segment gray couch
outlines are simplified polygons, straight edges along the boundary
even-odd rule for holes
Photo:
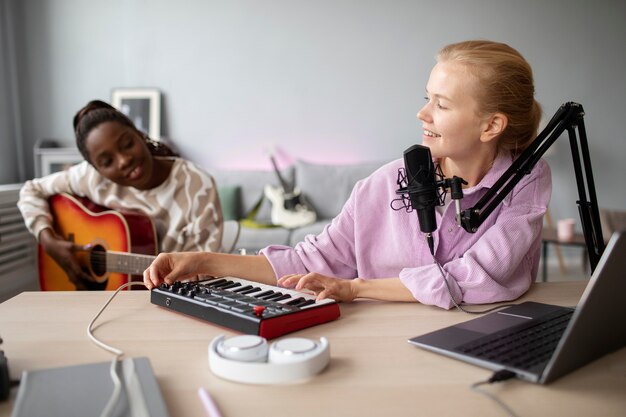
[[[370,162],[351,165],[324,165],[298,160],[295,165],[281,172],[284,179],[290,180],[295,178],[296,183],[318,216],[315,223],[294,229],[288,229],[281,227],[256,228],[248,227],[241,227],[238,241],[235,247],[239,249],[246,249],[247,253],[253,253],[271,244],[279,244],[292,246],[301,241],[309,234],[318,234],[341,210],[357,181],[368,176],[386,162]],[[239,220],[246,216],[263,195],[263,190],[266,184],[278,186],[279,182],[274,171],[247,170],[224,170],[212,172],[217,183],[226,220]],[[271,203],[264,197],[255,220],[259,223],[271,224],[270,215]]]

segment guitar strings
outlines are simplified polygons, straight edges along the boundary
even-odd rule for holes
[[[152,261],[153,256],[140,254],[133,254],[121,253],[124,255],[131,255],[135,257],[135,258],[129,260],[125,260],[124,263],[125,266],[139,267],[147,268]],[[108,265],[108,261],[113,255],[109,252],[92,251],[89,255],[89,263],[94,266],[101,267]]]

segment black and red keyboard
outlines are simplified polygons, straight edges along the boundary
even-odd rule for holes
[[[339,305],[335,300],[327,299],[316,301],[315,295],[284,288],[268,285],[233,277],[224,277],[205,281],[165,284],[151,291],[151,303],[228,328],[247,334],[255,334],[270,339],[298,330],[337,319],[340,315]]]

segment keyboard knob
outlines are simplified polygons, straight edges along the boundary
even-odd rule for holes
[[[261,317],[265,309],[265,306],[255,306],[254,305],[253,310],[256,316]]]

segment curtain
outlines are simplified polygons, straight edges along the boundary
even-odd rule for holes
[[[23,182],[25,178],[25,164],[23,144],[21,129],[16,56],[15,51],[15,7],[15,0],[0,0],[0,184]]]

